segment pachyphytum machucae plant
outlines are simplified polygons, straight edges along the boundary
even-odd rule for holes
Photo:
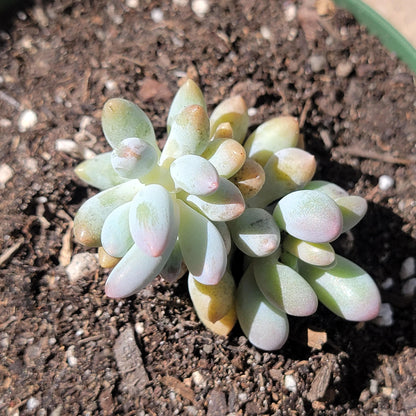
[[[113,298],[123,298],[137,293],[159,275],[171,283],[188,273],[189,293],[198,316],[204,325],[217,334],[227,335],[237,321],[252,344],[263,350],[276,350],[286,342],[289,329],[287,315],[306,316],[315,313],[319,301],[334,313],[350,321],[371,320],[377,316],[380,305],[379,291],[371,277],[357,265],[334,252],[331,242],[356,225],[365,215],[367,208],[366,199],[348,194],[344,189],[328,181],[313,180],[316,164],[315,157],[303,149],[297,121],[294,117],[276,117],[260,125],[246,138],[249,122],[246,104],[240,96],[230,98],[219,104],[209,118],[203,93],[193,81],[189,80],[177,91],[167,118],[167,140],[163,150],[159,149],[152,124],[144,112],[132,102],[119,98],[110,99],[103,108],[102,125],[105,137],[113,150],[81,163],[76,169],[77,176],[101,191],[82,205],[74,220],[75,238],[87,247],[97,247],[101,266],[112,269],[105,285],[106,294]],[[233,259],[238,259],[238,267],[233,267]],[[236,269],[243,276],[232,276]]]

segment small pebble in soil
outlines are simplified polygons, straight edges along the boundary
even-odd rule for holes
[[[379,178],[378,183],[379,189],[383,191],[386,191],[391,188],[394,184],[394,179],[388,175],[381,175]]]
[[[384,327],[390,326],[394,324],[393,315],[393,311],[391,305],[388,303],[382,303],[380,309],[378,317],[374,319],[374,323],[379,326]]]
[[[67,362],[70,367],[75,367],[77,366],[78,360],[75,356],[74,354],[75,346],[71,345],[73,346],[69,346],[67,351],[66,354]]]
[[[98,263],[97,256],[91,253],[79,253],[74,255],[70,263],[66,268],[66,272],[71,283],[73,283],[82,278],[85,278],[89,276],[92,276],[99,267]]]
[[[284,2],[283,6],[284,16],[286,22],[290,22],[294,20],[296,17],[297,12],[297,8],[295,4],[288,2]]]
[[[126,0],[126,5],[131,8],[138,8],[139,6],[139,0]]]
[[[353,69],[353,64],[349,61],[343,61],[338,64],[336,68],[336,75],[341,78],[346,78],[352,73]]]
[[[376,395],[378,392],[378,388],[379,384],[377,380],[373,379],[370,380],[370,385],[369,390],[372,395]]]
[[[0,188],[4,188],[5,184],[13,177],[14,173],[13,169],[8,165],[7,164],[4,164],[0,165]]]
[[[203,18],[209,12],[210,8],[209,2],[206,0],[193,0],[191,6],[192,9],[195,14],[199,17]]]
[[[196,386],[202,388],[206,387],[207,383],[206,379],[205,378],[199,371],[196,371],[192,373],[192,380],[195,385]]]
[[[6,118],[1,118],[0,121],[0,127],[5,128],[9,128],[12,124],[11,120],[10,120]]]
[[[404,280],[414,275],[415,273],[416,266],[416,262],[414,257],[407,257],[403,262],[401,266],[400,273],[400,277],[403,281]]]
[[[390,277],[386,279],[381,283],[381,287],[385,290],[388,290],[392,288],[394,284],[394,280]]]
[[[250,107],[247,112],[250,117],[252,117],[256,115],[258,111],[255,107]]]
[[[27,402],[26,405],[27,409],[30,411],[32,411],[36,409],[40,405],[40,401],[36,398],[34,397],[30,397]]]
[[[94,157],[95,153],[91,150],[80,145],[73,140],[65,139],[57,139],[55,143],[55,147],[56,151],[65,153],[75,158],[90,159]]]
[[[290,42],[291,42],[296,39],[296,38],[298,34],[298,29],[293,27],[292,29],[291,27],[287,36],[287,40]]]
[[[110,79],[105,82],[105,88],[109,91],[113,91],[117,89],[117,83],[113,80]]]
[[[412,278],[408,280],[407,280],[403,286],[402,289],[402,294],[407,297],[413,297],[416,292],[416,278]]]
[[[296,393],[297,391],[297,387],[295,377],[294,379],[293,375],[286,375],[284,379],[284,385],[285,387],[288,391]]]
[[[272,34],[269,28],[269,27],[263,25],[262,27],[261,25],[260,32],[261,34],[264,39],[269,40],[272,38]]]
[[[138,335],[142,335],[144,332],[144,323],[142,322],[136,322],[134,327],[135,331]]]
[[[326,63],[326,58],[322,55],[312,55],[308,60],[309,63],[311,67],[311,69],[314,73],[318,73],[322,71],[325,67]]]
[[[158,23],[162,22],[164,18],[164,16],[163,11],[159,8],[155,8],[151,10],[151,17],[153,21],[153,22]]]
[[[50,416],[60,416],[62,413],[62,405],[58,405],[50,414]]]
[[[38,120],[37,115],[33,110],[24,110],[20,116],[18,120],[18,128],[19,132],[24,132],[29,130],[34,127],[37,123]]]

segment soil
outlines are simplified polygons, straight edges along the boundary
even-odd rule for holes
[[[2,197],[0,201],[0,413],[8,415],[313,415],[416,415],[415,298],[402,290],[413,281],[399,272],[405,259],[416,256],[416,92],[414,75],[346,12],[321,9],[329,2],[305,2],[252,0],[208,2],[209,11],[203,18],[197,15],[188,1],[147,0],[105,1],[56,0],[21,3],[0,18],[0,117]],[[121,96],[139,104],[153,121],[158,138],[163,142],[169,102],[186,75],[196,80],[206,96],[209,110],[230,94],[243,94],[253,114],[250,129],[276,114],[291,114],[299,118],[307,149],[319,159],[317,178],[328,179],[367,199],[370,211],[362,222],[337,243],[337,251],[359,264],[372,275],[393,312],[392,325],[346,322],[321,307],[312,318],[290,318],[291,330],[289,340],[281,350],[270,354],[251,347],[237,326],[227,338],[213,335],[198,322],[186,291],[186,278],[171,286],[159,279],[136,296],[120,301],[105,298],[104,285],[108,270],[100,270],[91,263],[89,273],[71,283],[65,269],[70,257],[87,250],[72,241],[71,220],[83,201],[98,191],[79,181],[72,170],[88,151],[100,152],[109,150],[100,128],[100,111],[108,97]],[[28,108],[37,114],[37,123],[26,128],[19,116]],[[394,185],[387,190],[378,184],[381,174],[394,178]],[[314,343],[312,334],[328,338],[325,343]]]

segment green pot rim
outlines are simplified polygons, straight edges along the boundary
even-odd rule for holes
[[[357,21],[367,27],[370,33],[371,33],[378,37],[383,44],[391,51],[395,53],[402,61],[406,63],[411,70],[416,74],[416,50],[404,36],[386,20],[372,8],[360,0],[334,0],[335,4],[340,7],[346,9],[353,14]]]

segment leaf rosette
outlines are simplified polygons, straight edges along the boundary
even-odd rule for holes
[[[121,98],[111,98],[104,106],[102,114],[103,132],[112,150],[80,163],[74,171],[80,178],[101,191],[81,205],[74,221],[74,233],[77,240],[88,247],[97,247],[101,266],[112,269],[104,286],[108,297],[121,298],[137,293],[159,275],[169,282],[175,282],[188,272],[188,286],[191,300],[202,323],[217,334],[228,335],[238,318],[242,329],[252,344],[263,350],[276,350],[286,342],[289,329],[287,315],[306,316],[314,313],[319,301],[336,314],[348,320],[371,320],[377,315],[380,305],[380,295],[372,278],[357,265],[335,253],[331,242],[358,224],[368,210],[366,201],[327,181],[313,179],[316,168],[316,158],[304,149],[297,120],[293,117],[279,116],[263,123],[248,135],[249,117],[245,101],[239,96],[223,100],[208,117],[206,102],[201,90],[193,81],[187,80],[175,96],[167,118],[167,139],[163,150],[159,149],[154,129],[148,117],[136,104]],[[244,271],[241,279],[234,280],[235,270]]]

